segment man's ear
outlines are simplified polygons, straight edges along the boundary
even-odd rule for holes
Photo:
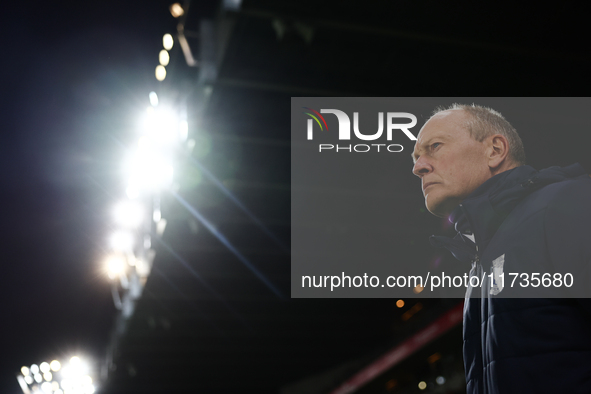
[[[500,134],[496,134],[489,137],[488,142],[487,158],[488,160],[489,168],[494,169],[498,169],[502,164],[506,162],[509,150],[509,145],[508,141],[506,137]]]

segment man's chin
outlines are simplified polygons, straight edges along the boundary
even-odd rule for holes
[[[428,207],[427,206],[428,211],[432,214],[438,217],[443,218],[448,216],[449,214],[442,211],[432,209]]]
[[[429,198],[428,194],[425,202],[427,210],[432,214],[438,217],[444,218],[449,216],[453,210],[459,203],[454,202],[450,201],[439,201]]]

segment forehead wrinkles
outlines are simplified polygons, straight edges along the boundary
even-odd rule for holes
[[[418,138],[411,156],[415,162],[420,155],[433,140],[438,139],[445,142],[459,138],[458,132],[466,132],[469,136],[469,131],[466,124],[469,120],[462,110],[451,110],[439,113],[435,115],[429,120],[425,124],[419,133]]]

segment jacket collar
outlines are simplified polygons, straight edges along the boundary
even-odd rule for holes
[[[582,166],[578,164],[574,164],[565,168],[553,167],[539,171],[527,165],[517,167],[494,176],[486,181],[467,197],[454,209],[449,217],[450,222],[454,223],[459,235],[452,239],[447,237],[431,236],[431,243],[435,246],[448,248],[461,261],[469,260],[468,255],[474,256],[474,254],[485,249],[489,242],[505,219],[522,199],[537,190],[549,184],[586,174]],[[476,250],[469,242],[465,242],[461,234],[470,233],[474,234],[476,245]]]

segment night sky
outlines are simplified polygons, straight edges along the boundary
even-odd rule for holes
[[[99,1],[29,1],[16,3],[2,9],[2,86],[0,127],[2,228],[2,272],[0,276],[1,322],[0,392],[7,393],[21,392],[15,377],[21,366],[79,354],[102,360],[116,313],[111,296],[109,283],[101,265],[112,220],[109,212],[115,201],[124,194],[120,166],[126,146],[132,138],[139,113],[149,104],[148,93],[155,87],[154,69],[157,64],[162,35],[173,30],[176,23],[168,11],[169,1]]]

